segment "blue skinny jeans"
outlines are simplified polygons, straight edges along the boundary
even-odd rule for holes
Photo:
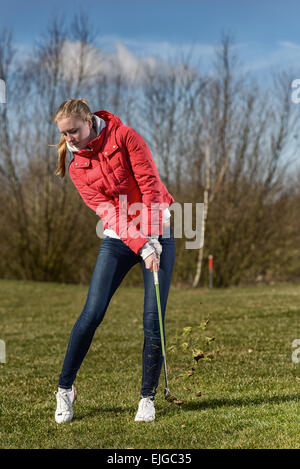
[[[121,240],[105,236],[101,244],[92,276],[85,305],[72,330],[58,384],[62,388],[71,388],[83,360],[88,351],[96,330],[102,321],[110,301],[125,276],[135,264],[141,263],[144,283],[144,301],[143,320],[144,342],[142,356],[142,373],[141,396],[155,398],[163,361],[156,293],[152,271],[146,268],[144,260],[136,254]],[[175,258],[175,244],[171,227],[166,227],[159,240],[162,246],[158,275],[163,328],[165,338],[164,320],[167,301]]]

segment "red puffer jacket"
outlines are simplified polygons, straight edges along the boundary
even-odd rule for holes
[[[106,126],[97,137],[88,144],[89,149],[86,148],[74,153],[74,157],[69,165],[69,175],[85,203],[102,218],[104,228],[113,228],[125,244],[137,254],[148,240],[147,235],[162,235],[162,211],[175,201],[162,182],[150,151],[143,138],[132,128],[123,124],[117,116],[105,110],[93,113],[105,121]],[[141,212],[137,216],[135,210],[130,210],[130,205],[137,202],[143,203]],[[122,199],[121,208],[118,200]]]

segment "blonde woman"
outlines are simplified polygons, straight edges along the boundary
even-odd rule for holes
[[[58,147],[58,165],[56,174],[63,178],[67,171],[76,188],[87,206],[93,210],[102,218],[104,227],[104,237],[101,243],[84,307],[72,330],[58,383],[57,404],[55,419],[57,423],[70,422],[73,417],[73,403],[76,397],[74,383],[76,375],[89,348],[95,332],[103,319],[111,298],[125,276],[134,265],[140,262],[145,290],[143,317],[144,342],[142,354],[142,379],[139,403],[135,421],[151,422],[155,419],[154,399],[156,394],[163,360],[155,289],[153,278],[153,270],[158,272],[161,300],[161,307],[163,323],[175,257],[175,245],[172,230],[170,226],[170,212],[167,207],[173,203],[174,199],[162,182],[149,149],[141,135],[131,127],[124,125],[118,116],[104,110],[92,113],[85,99],[69,99],[59,106],[53,120],[57,124],[61,137]],[[141,203],[141,212],[136,223],[129,206],[137,203]],[[66,169],[66,155],[68,149],[74,155]]]

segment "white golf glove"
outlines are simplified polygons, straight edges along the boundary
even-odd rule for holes
[[[139,253],[143,259],[144,260],[150,255],[154,252],[159,259],[162,251],[162,247],[157,238],[155,237],[150,237],[148,242],[140,249]]]
[[[150,237],[152,238],[149,238],[149,244],[154,248],[157,255],[158,256],[160,256],[162,251],[162,246],[158,240],[158,239],[154,237]]]

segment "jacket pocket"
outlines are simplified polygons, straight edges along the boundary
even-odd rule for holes
[[[123,189],[128,186],[129,180],[129,174],[126,168],[124,167],[122,159],[122,154],[121,152],[118,148],[114,153],[109,155],[108,163],[109,169],[110,167],[110,172],[115,180],[115,182],[118,187],[121,185]]]
[[[129,185],[129,176],[127,172],[127,171],[120,167],[119,167],[109,173],[109,177],[111,180],[112,185],[115,187],[115,192],[120,194],[124,193],[127,193]]]
[[[90,185],[102,179],[103,179],[102,170],[101,172],[100,164],[92,169],[86,171],[86,180],[88,185]]]
[[[105,178],[103,174],[102,169],[99,165],[91,170],[87,170],[86,173],[86,182],[88,186],[92,186],[93,188],[98,190],[100,192],[109,196],[111,195],[110,186],[109,181]]]

